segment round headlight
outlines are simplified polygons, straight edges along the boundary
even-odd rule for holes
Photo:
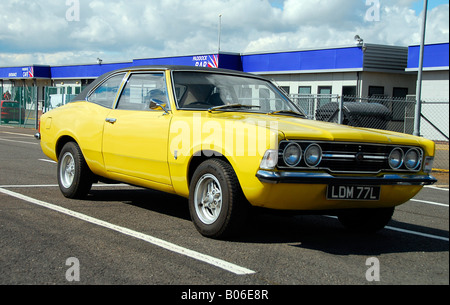
[[[284,149],[283,158],[285,163],[289,166],[294,167],[294,166],[298,165],[301,160],[302,156],[302,151],[300,146],[296,143],[291,143]]]
[[[410,149],[405,155],[404,162],[407,169],[412,170],[417,170],[419,167],[421,163],[421,154],[418,149],[412,148],[414,149]]]
[[[322,159],[322,150],[320,146],[316,144],[311,144],[306,150],[304,154],[305,162],[308,166],[313,167],[314,167],[318,166]]]
[[[394,169],[398,169],[402,166],[403,162],[403,158],[404,154],[401,148],[396,148],[390,153],[388,161],[391,168]]]

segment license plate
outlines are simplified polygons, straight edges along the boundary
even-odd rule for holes
[[[381,187],[379,186],[363,186],[341,185],[329,185],[327,191],[327,200],[361,200],[376,201],[380,199]]]

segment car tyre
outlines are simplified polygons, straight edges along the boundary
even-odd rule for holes
[[[86,196],[89,192],[93,183],[93,175],[89,168],[79,147],[75,142],[68,142],[64,146],[59,155],[57,173],[59,186],[62,193],[65,197],[73,199],[80,199]]]
[[[210,238],[221,239],[234,235],[244,224],[249,208],[249,204],[244,196],[235,172],[230,164],[220,159],[211,159],[202,163],[196,170],[192,178],[190,186],[189,207],[191,218],[196,228],[202,235]]]
[[[342,225],[348,229],[355,232],[368,233],[374,233],[384,228],[389,222],[392,218],[395,208],[379,208],[375,209],[355,209],[343,211],[337,216]]]

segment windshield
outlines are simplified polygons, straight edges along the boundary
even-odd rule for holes
[[[300,110],[270,82],[256,78],[232,75],[200,72],[183,72],[179,71],[173,73],[175,92],[178,109],[185,110],[235,111],[240,111],[262,113],[278,113],[289,114],[296,113],[301,114]]]

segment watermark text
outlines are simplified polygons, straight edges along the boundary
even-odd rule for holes
[[[378,258],[374,257],[371,257],[366,260],[366,266],[370,266],[369,267],[366,272],[366,280],[370,282],[379,282],[380,280],[380,262]]]
[[[66,20],[70,22],[76,22],[80,21],[80,1],[78,0],[66,0],[66,6],[70,7],[66,10]]]
[[[68,268],[65,275],[68,282],[79,282],[80,280],[80,263],[78,259],[74,257],[73,257],[66,259],[66,266],[70,266],[69,270]]]
[[[365,20],[369,22],[379,22],[380,20],[380,8],[381,10],[380,0],[366,0],[366,6],[368,6],[369,7],[366,12],[365,16]]]

